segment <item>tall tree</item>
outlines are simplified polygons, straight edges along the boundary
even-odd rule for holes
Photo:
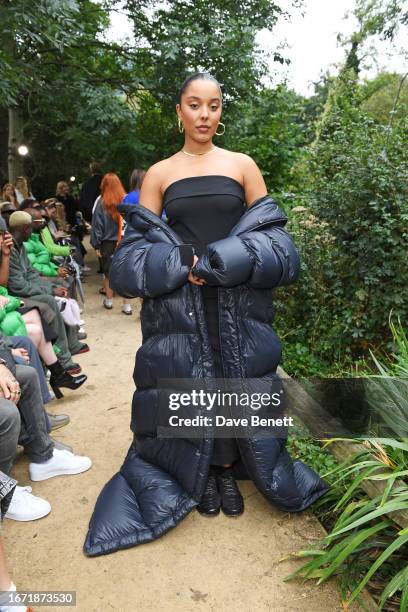
[[[114,5],[113,0],[103,0],[97,4],[89,0],[39,0],[34,3],[27,0],[2,0],[0,7],[0,33],[2,41],[0,56],[0,86],[2,93],[0,105],[8,107],[9,123],[9,177],[12,181],[21,168],[16,151],[16,146],[22,142],[26,123],[33,129],[40,109],[51,107],[56,95],[65,95],[74,100],[78,90],[102,84],[120,88],[121,84],[135,81],[135,73],[126,64],[132,52],[122,45],[105,42],[101,36],[109,24],[108,10]],[[67,110],[71,107],[68,100]]]
[[[189,73],[203,70],[211,72],[224,87],[226,111],[235,102],[249,97],[261,88],[261,77],[269,72],[266,62],[268,58],[263,50],[256,45],[256,34],[263,29],[272,31],[278,19],[284,12],[278,3],[267,0],[250,0],[244,3],[227,0],[176,0],[164,2],[155,0],[125,0],[125,5],[133,24],[139,62],[143,67],[143,85],[150,94],[153,106],[160,106],[161,121],[168,123],[170,118],[176,126],[174,108],[178,87]],[[273,59],[284,63],[284,58],[276,50]]]

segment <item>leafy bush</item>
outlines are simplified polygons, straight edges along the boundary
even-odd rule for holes
[[[301,278],[285,298],[285,303],[276,307],[285,313],[284,325],[296,342],[308,347],[312,354],[327,361],[347,361],[368,353],[368,348],[389,347],[388,315],[391,310],[398,316],[406,316],[408,300],[408,269],[406,263],[408,248],[408,116],[406,112],[394,125],[392,133],[361,109],[359,91],[348,70],[339,77],[337,86],[332,93],[317,131],[316,142],[308,148],[309,159],[305,176],[304,205],[292,209],[290,229],[298,245],[302,260]]]
[[[314,548],[301,551],[294,556],[311,558],[286,579],[301,577],[305,580],[318,578],[318,585],[335,574],[340,577],[342,588],[342,595],[346,606],[356,599],[367,584],[378,602],[379,609],[394,609],[397,604],[402,612],[408,610],[408,526],[402,529],[392,520],[396,512],[406,512],[408,505],[408,438],[397,438],[368,438],[360,440],[361,450],[344,461],[340,466],[336,465],[325,477],[332,485],[329,500],[322,498],[321,503],[332,503],[330,510],[334,512],[335,522],[329,534]],[[388,378],[394,373],[408,381],[408,338],[400,322],[396,324],[390,323],[395,347],[392,360],[382,364],[375,358],[380,378]],[[390,392],[387,403],[391,423],[395,414],[399,413],[401,405],[405,401],[405,415],[408,408],[408,399],[395,394],[393,388],[386,385],[382,389]],[[316,464],[316,454],[312,444],[308,443],[306,447],[299,446],[303,458]],[[378,494],[371,499],[362,487],[366,480],[379,483]],[[298,443],[295,439],[292,443],[295,451]]]

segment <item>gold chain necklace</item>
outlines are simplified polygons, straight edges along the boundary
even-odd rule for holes
[[[201,156],[207,155],[211,153],[217,149],[218,148],[214,146],[210,151],[204,153],[194,154],[187,152],[183,147],[182,151],[184,154],[192,157]]]

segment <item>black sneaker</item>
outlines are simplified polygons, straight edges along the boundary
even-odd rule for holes
[[[202,497],[197,509],[199,513],[205,516],[217,516],[220,511],[220,497],[217,488],[216,478],[214,474],[210,472],[205,490]]]
[[[221,501],[221,507],[225,515],[233,517],[234,516],[238,516],[242,514],[244,510],[244,501],[234,477],[231,468],[225,468],[224,470],[216,475],[216,481]]]

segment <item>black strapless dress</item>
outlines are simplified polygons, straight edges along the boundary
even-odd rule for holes
[[[168,220],[168,224],[177,234],[184,243],[192,244],[198,257],[205,253],[207,245],[212,242],[226,238],[246,209],[244,190],[241,184],[233,178],[221,175],[207,175],[190,177],[175,181],[164,192],[163,203]],[[218,288],[204,285],[201,288],[210,342],[213,350],[216,370],[216,377],[220,378],[224,377],[221,355],[218,320]],[[231,464],[239,458],[239,450],[235,439],[216,439],[214,441],[214,450],[211,464],[216,465]]]

